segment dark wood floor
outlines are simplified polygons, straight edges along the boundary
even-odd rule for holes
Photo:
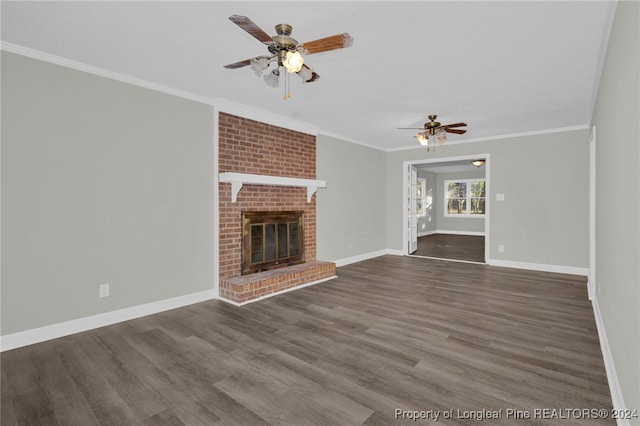
[[[452,419],[439,418],[438,424],[481,424],[476,420],[461,418],[479,410],[503,410],[502,417],[482,424],[514,424],[506,415],[506,409],[520,410],[534,417],[534,409],[611,408],[611,401],[585,280],[580,277],[409,257],[385,256],[339,268],[337,279],[237,308],[219,301],[206,302],[2,353],[2,426],[15,425],[351,425],[432,424],[436,422],[395,419],[396,410],[418,410],[454,410]],[[533,418],[517,424],[615,424],[610,420],[557,419],[546,422]]]
[[[417,251],[412,255],[449,259],[478,262],[485,262],[485,236],[477,236],[446,234],[435,234],[418,237]]]

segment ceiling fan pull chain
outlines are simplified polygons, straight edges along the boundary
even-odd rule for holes
[[[290,74],[291,73],[285,72],[284,81],[284,91],[283,100],[285,101],[291,98],[290,85]]]
[[[228,18],[238,26],[260,42],[266,45],[270,55],[263,55],[226,65],[223,68],[234,69],[250,66],[259,77],[272,61],[277,61],[278,66],[268,76],[264,76],[265,81],[269,86],[276,87],[279,74],[279,67],[284,67],[287,75],[285,79],[283,101],[291,98],[289,73],[296,73],[307,83],[315,81],[319,78],[318,74],[304,62],[303,54],[306,55],[350,47],[353,43],[353,39],[348,33],[344,33],[302,43],[291,37],[292,26],[288,24],[279,24],[275,26],[276,36],[271,37],[248,17],[240,15],[233,15]]]
[[[287,93],[288,89],[289,77],[287,72],[285,72],[284,79],[284,85],[283,100],[286,101],[287,99]]]

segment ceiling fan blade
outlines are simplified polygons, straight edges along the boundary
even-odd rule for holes
[[[460,134],[464,134],[468,131],[467,130],[457,129],[447,128],[443,129],[448,133]]]
[[[234,69],[239,68],[250,65],[251,59],[247,59],[245,60],[230,64],[224,66],[224,68],[229,69]]]
[[[305,53],[311,54],[333,50],[352,46],[353,42],[353,38],[347,33],[343,33],[308,42],[302,44]]]
[[[241,28],[258,40],[263,43],[268,45],[274,43],[273,38],[264,31],[250,19],[248,17],[239,15],[233,15],[228,18]]]
[[[458,123],[450,124],[442,126],[442,127],[447,128],[458,127],[467,126],[467,124],[462,122],[461,122]]]

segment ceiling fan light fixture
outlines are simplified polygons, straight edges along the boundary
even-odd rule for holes
[[[287,51],[285,59],[282,64],[286,68],[289,73],[296,73],[300,72],[304,63],[304,59],[301,54],[297,51]]]
[[[270,72],[264,75],[264,82],[271,87],[278,87],[279,85],[279,79],[280,73],[278,69],[277,68]]]
[[[298,75],[302,78],[303,82],[309,82],[313,77],[313,72],[310,68],[306,67],[301,67],[300,71],[298,71]]]
[[[264,73],[264,80],[269,86],[277,87],[280,73],[278,68],[283,67],[287,70],[284,76],[284,100],[291,98],[290,87],[290,74],[297,73],[302,78],[304,83],[316,81],[319,77],[317,73],[306,65],[302,54],[306,55],[324,52],[350,47],[353,43],[353,39],[347,32],[301,43],[291,37],[293,26],[283,23],[275,26],[277,36],[270,36],[248,17],[234,14],[228,19],[258,41],[267,46],[268,56],[260,56],[225,65],[225,69],[236,69],[248,66],[259,76]],[[276,70],[270,72],[269,67],[273,61],[276,65]]]
[[[419,132],[416,136],[417,139],[421,145],[426,146],[428,145],[429,141],[428,134],[425,132]]]
[[[297,73],[302,79],[304,84],[305,83],[309,83],[317,80],[317,79],[321,77],[311,68],[305,65],[303,65],[302,69]]]
[[[437,121],[437,115],[429,115],[428,117],[430,121],[425,123],[423,127],[419,128],[411,127],[397,128],[400,129],[419,129],[418,133],[414,137],[418,140],[420,144],[427,147],[427,151],[435,151],[436,142],[440,145],[444,144],[447,139],[447,133],[464,134],[468,131],[465,129],[458,129],[458,127],[464,127],[468,125],[464,122],[460,122],[444,125]]]
[[[269,67],[269,62],[268,58],[264,57],[260,57],[262,58],[255,58],[251,59],[251,63],[250,67],[255,73],[258,77],[262,76],[264,71]]]

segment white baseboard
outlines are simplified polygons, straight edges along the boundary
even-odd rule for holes
[[[0,351],[5,351],[89,330],[141,317],[217,298],[217,293],[213,289],[176,297],[90,316],[6,335],[0,337]]]
[[[623,410],[626,408],[620,384],[611,352],[597,298],[594,294],[592,301],[592,305],[600,343],[602,353],[608,382],[612,399],[613,408],[617,410]],[[617,426],[630,426],[630,420],[617,418]]]
[[[390,249],[386,249],[385,251],[384,249],[384,254],[390,255],[403,256],[404,256],[408,253],[403,252],[402,250]]]
[[[465,260],[446,258],[442,258],[430,256],[425,256],[413,254],[408,254],[410,255],[408,256],[421,258],[434,260],[442,262],[453,262],[464,263],[482,265],[486,266],[486,262],[481,262]]]
[[[485,232],[471,231],[464,231],[444,230],[433,230],[429,231],[422,232],[417,234],[418,237],[422,237],[431,235],[442,234],[458,235],[477,236],[485,236]]]
[[[539,271],[559,273],[584,276],[588,276],[589,272],[589,268],[572,267],[568,266],[532,263],[515,261],[511,261],[495,259],[488,259],[487,264],[491,266],[495,266]]]
[[[593,301],[595,296],[595,282],[588,280],[587,284],[588,292],[588,299],[591,301]]]
[[[340,267],[377,257],[387,254],[388,249],[380,250],[359,255],[353,256],[346,258],[335,260],[336,267]]]
[[[333,276],[329,277],[307,283],[293,287],[288,288],[253,299],[243,302],[237,302],[221,297],[218,299],[224,302],[231,304],[235,306],[242,306],[262,300],[278,295],[310,286],[314,285],[331,280],[337,278],[337,274]]]
[[[485,236],[485,232],[483,231],[467,231],[447,230],[437,230],[432,233],[437,234],[445,234],[458,235],[479,236]]]
[[[556,265],[542,264],[494,259],[488,259],[486,264],[493,266],[506,267],[520,269],[560,273],[584,276],[588,276],[589,268],[584,268]],[[403,256],[407,254],[401,250],[391,249],[384,249],[376,251],[337,260],[334,261],[337,267],[344,266],[384,255],[394,255]]]

